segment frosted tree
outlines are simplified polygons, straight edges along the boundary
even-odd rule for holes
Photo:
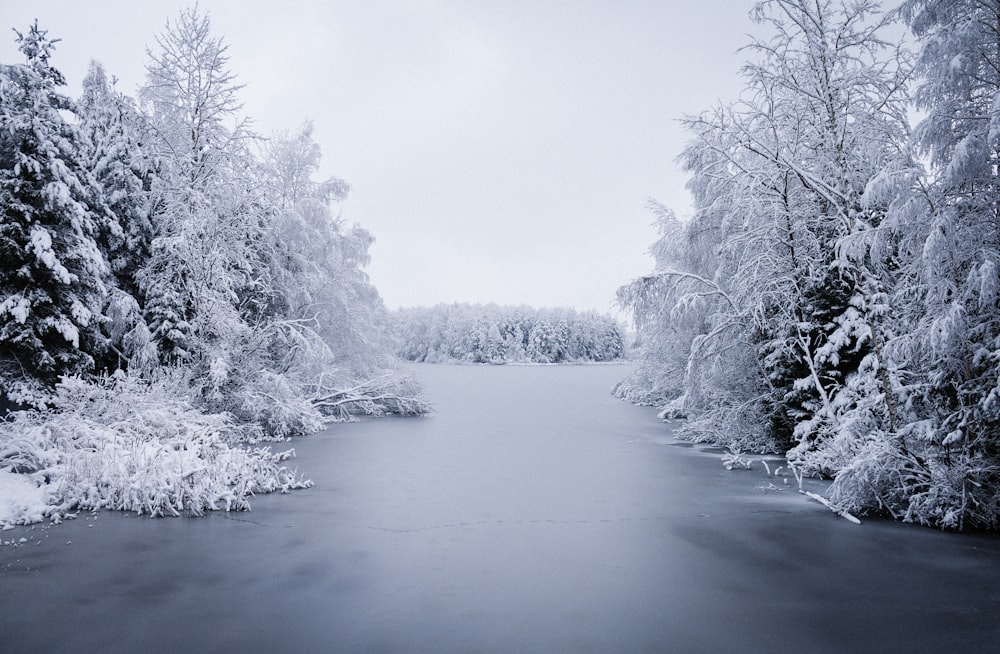
[[[396,352],[404,359],[430,362],[451,361],[500,364],[514,362],[559,363],[585,361],[614,361],[622,358],[625,352],[624,341],[619,325],[608,316],[591,312],[579,313],[571,309],[518,307],[483,305],[454,304],[402,309],[394,312],[392,322],[398,343]]]
[[[150,205],[149,184],[156,166],[140,145],[147,140],[145,121],[131,99],[115,91],[102,66],[92,61],[83,83],[83,93],[77,104],[80,129],[86,139],[84,151],[86,166],[101,186],[113,221],[112,227],[100,230],[98,244],[110,266],[115,282],[110,288],[104,312],[108,318],[103,327],[109,342],[107,368],[127,368],[147,370],[156,365],[157,353],[141,310],[142,295],[136,277],[149,258],[153,229],[149,219]]]
[[[908,0],[899,10],[919,41],[915,103],[926,116],[916,128],[917,143],[931,164],[931,181],[916,180],[921,202],[901,204],[895,227],[911,241],[912,255],[901,260],[908,284],[893,298],[900,305],[912,305],[910,333],[901,335],[894,347],[906,370],[905,400],[909,414],[896,439],[873,445],[837,478],[832,497],[859,510],[883,510],[903,519],[952,528],[995,527],[1000,519],[1000,413],[997,364],[1000,359],[1000,313],[997,302],[1000,227],[997,162],[1000,155],[1000,2],[975,0]]]
[[[783,376],[797,377],[784,397],[797,412],[795,428],[796,454],[805,454],[811,449],[848,449],[857,436],[841,414],[855,408],[843,392],[850,376],[863,371],[872,375],[885,401],[877,421],[892,430],[892,386],[884,350],[888,334],[884,320],[886,277],[877,251],[873,257],[870,248],[888,209],[869,188],[880,183],[887,172],[908,166],[905,80],[909,68],[904,53],[880,36],[892,16],[879,13],[876,2],[779,2],[758,6],[757,18],[775,30],[777,36],[754,45],[762,60],[747,67],[751,80],[755,80],[766,125],[778,138],[756,141],[746,132],[749,150],[771,160],[796,189],[785,242],[789,258],[795,258],[793,309],[784,346],[771,344],[769,375],[773,384]],[[832,473],[852,454],[834,454],[825,472]],[[804,241],[805,248],[793,249]]]
[[[105,280],[109,267],[96,243],[103,227],[114,231],[98,186],[83,164],[80,133],[61,113],[73,109],[71,101],[57,90],[64,85],[63,75],[50,64],[54,43],[36,23],[25,33],[18,33],[17,41],[26,63],[0,66],[0,234],[0,337],[0,381],[6,394],[16,401],[38,402],[61,375],[92,372],[95,353],[102,352],[104,344],[99,328],[106,291]]]
[[[660,237],[651,249],[655,264],[654,272],[618,289],[617,304],[632,313],[637,333],[639,364],[632,375],[614,388],[616,396],[639,404],[665,407],[665,413],[674,416],[686,415],[690,409],[701,406],[694,383],[697,366],[688,367],[694,341],[711,332],[710,322],[717,311],[728,309],[724,293],[711,282],[717,267],[714,252],[718,243],[718,233],[700,220],[699,230],[681,222],[669,208],[655,201],[649,202]]]
[[[681,233],[702,242],[692,261],[670,252],[670,243],[658,243],[668,266],[622,290],[622,299],[646,320],[653,310],[663,331],[672,329],[690,343],[684,372],[682,409],[699,417],[688,429],[712,439],[734,432],[750,446],[784,449],[796,444],[799,458],[821,449],[844,433],[842,413],[856,407],[841,394],[868,355],[866,370],[879,374],[884,335],[879,317],[881,283],[865,236],[879,227],[884,210],[866,190],[886,169],[905,159],[905,60],[879,36],[888,21],[873,2],[771,0],[758,5],[752,16],[773,35],[750,44],[751,59],[743,69],[746,89],[740,101],[685,120],[693,139],[682,156],[697,212]],[[891,381],[881,374],[875,382],[890,391]],[[667,228],[663,239],[677,238],[675,227]],[[879,419],[889,419],[886,402]]]
[[[345,229],[337,210],[350,187],[337,178],[316,181],[322,153],[312,137],[312,126],[307,123],[297,134],[279,133],[265,142],[254,175],[260,194],[258,204],[260,232],[252,247],[251,284],[240,295],[239,316],[243,335],[239,340],[229,339],[225,352],[216,347],[208,372],[209,383],[204,391],[212,406],[263,426],[268,432],[282,436],[314,430],[325,418],[343,419],[354,413],[420,413],[427,410],[411,381],[393,372],[382,300],[364,272],[372,237],[358,226]]]
[[[276,209],[269,231],[270,275],[275,287],[275,295],[285,306],[275,307],[278,313],[300,320],[310,320],[335,359],[330,363],[348,377],[369,375],[387,365],[385,355],[389,348],[383,337],[385,314],[381,299],[364,270],[369,260],[368,250],[374,239],[367,231],[356,225],[347,227],[339,216],[339,206],[349,192],[348,183],[336,178],[316,180],[321,159],[320,149],[312,137],[312,125],[308,123],[296,134],[278,133],[264,147],[264,170]]]
[[[131,99],[114,90],[102,65],[92,61],[83,83],[83,93],[76,105],[80,129],[87,141],[83,152],[88,169],[103,188],[107,203],[117,224],[115,228],[105,230],[100,245],[108,256],[109,262],[120,286],[132,292],[136,292],[135,275],[142,261],[148,257],[152,228],[149,220],[147,194],[145,188],[152,164],[141,150],[143,120]]]
[[[151,186],[152,198],[150,220],[154,229],[149,260],[137,276],[145,299],[145,313],[164,361],[184,361],[223,356],[229,339],[247,337],[239,311],[241,296],[253,283],[256,245],[262,232],[256,187],[252,172],[255,166],[247,145],[252,136],[237,116],[239,87],[228,67],[227,47],[211,33],[209,18],[193,9],[183,11],[157,38],[157,51],[148,51],[147,82],[139,94],[154,137],[149,145],[151,154],[158,159],[159,168]]]

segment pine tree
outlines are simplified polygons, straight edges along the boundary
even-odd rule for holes
[[[131,99],[114,90],[103,67],[98,62],[91,62],[87,75],[83,81],[83,93],[76,105],[80,128],[86,140],[86,165],[103,189],[116,226],[101,230],[99,245],[106,256],[120,288],[138,297],[137,271],[149,256],[152,227],[149,218],[149,180],[153,172],[154,164],[142,149],[144,120]]]
[[[77,103],[80,129],[85,139],[85,165],[102,187],[112,222],[98,231],[98,244],[114,275],[104,312],[108,319],[103,326],[109,342],[106,360],[100,363],[106,369],[125,368],[147,370],[156,365],[157,356],[142,311],[143,299],[137,276],[151,255],[152,226],[149,219],[150,203],[149,183],[155,166],[143,150],[145,121],[132,100],[113,89],[102,66],[93,61],[83,82],[83,95]]]
[[[65,84],[62,74],[49,63],[55,42],[36,23],[25,34],[18,33],[17,42],[26,60],[25,64],[0,66],[0,235],[0,368],[4,393],[18,401],[40,401],[40,393],[54,384],[60,375],[88,373],[94,369],[94,359],[105,347],[99,330],[108,266],[97,244],[102,228],[114,231],[100,188],[84,166],[81,135],[60,113],[74,109],[71,101],[57,90]]]

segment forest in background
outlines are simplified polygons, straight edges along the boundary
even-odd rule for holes
[[[619,303],[634,312],[642,354],[638,370],[615,389],[619,397],[663,408],[663,416],[687,416],[682,435],[743,451],[780,452],[798,472],[831,477],[830,501],[841,509],[952,529],[996,528],[1000,522],[1000,186],[1000,2],[975,0],[908,0],[888,13],[872,0],[768,0],[752,12],[761,33],[748,45],[738,98],[683,120],[691,140],[680,156],[694,200],[694,216],[682,222],[666,207],[652,203],[661,236],[652,247],[656,270],[619,289]],[[896,36],[908,28],[915,48],[904,47]]]
[[[0,395],[25,408],[0,423],[0,468],[32,479],[49,492],[49,518],[80,508],[118,508],[156,515],[244,507],[253,493],[308,485],[280,463],[289,455],[243,444],[304,434],[358,414],[420,414],[429,410],[412,381],[395,373],[386,309],[364,271],[372,238],[362,227],[345,225],[338,210],[350,187],[341,179],[316,179],[321,154],[308,124],[296,131],[260,138],[240,114],[239,83],[229,67],[226,44],[212,34],[208,17],[191,8],[175,18],[147,51],[146,80],[135,99],[118,91],[101,64],[93,61],[78,100],[63,95],[64,78],[54,64],[56,41],[36,24],[16,37],[25,62],[0,66]]]
[[[406,308],[392,312],[392,326],[398,342],[396,353],[403,359],[418,362],[511,363],[544,363],[608,362],[622,359],[625,354],[625,340],[617,323],[611,317],[591,312],[578,312],[571,309],[519,307],[504,307],[495,305],[444,304],[431,307]]]

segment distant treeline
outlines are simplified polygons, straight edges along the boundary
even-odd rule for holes
[[[559,308],[540,309],[522,306],[452,304],[401,309],[393,313],[393,324],[399,344],[398,355],[407,360],[421,362],[441,362],[452,361],[501,364],[511,362],[542,363],[598,362],[621,359],[625,351],[624,339],[617,322],[607,315]]]

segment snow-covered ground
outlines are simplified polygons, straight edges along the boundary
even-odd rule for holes
[[[37,486],[29,476],[0,470],[0,530],[10,528],[16,524],[24,524],[38,522],[44,519],[44,515],[48,505],[48,494],[45,488]]]

